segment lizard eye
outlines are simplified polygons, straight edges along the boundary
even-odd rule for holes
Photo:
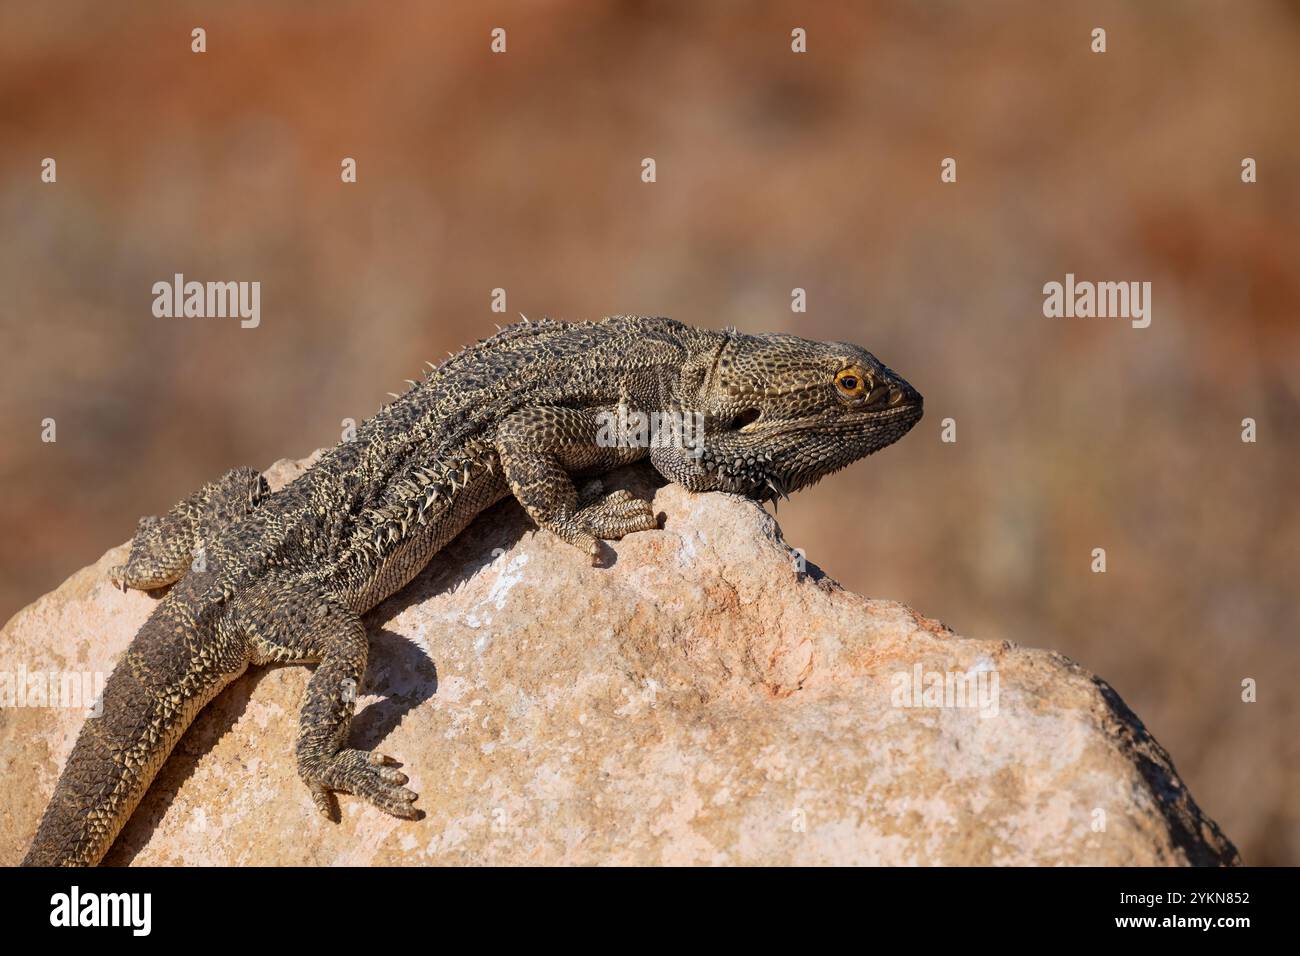
[[[840,395],[846,398],[853,399],[861,397],[866,392],[866,376],[860,369],[854,368],[841,370],[835,377],[835,385]]]
[[[732,430],[739,430],[756,421],[761,417],[761,410],[752,408],[744,411],[737,415],[732,421],[731,426]]]

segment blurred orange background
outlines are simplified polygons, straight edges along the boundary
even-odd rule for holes
[[[578,319],[641,311],[706,326],[852,340],[872,350],[926,395],[927,417],[907,439],[780,508],[786,538],[853,591],[906,602],[964,634],[1059,649],[1109,680],[1170,752],[1196,798],[1254,864],[1300,863],[1299,673],[1300,223],[1300,3],[1170,3],[329,3],[7,4],[0,8],[0,321],[4,332],[0,616],[7,617],[225,468],[300,456],[338,440],[343,418],[365,418],[430,360],[492,332],[491,289],[505,288],[510,312]],[[1153,324],[1139,331],[1123,320],[1044,318],[1042,286],[1070,272],[1082,280],[1152,281]],[[180,272],[189,279],[261,281],[261,324],[153,317],[151,286]],[[342,157],[358,160],[358,183],[340,183]],[[507,29],[507,54],[489,52],[489,31]],[[1241,159],[1257,159],[1259,183],[1241,183]],[[1107,549],[1108,573],[1090,573],[1092,548]],[[42,158],[57,159],[58,183],[40,182]],[[940,183],[942,158],[957,159],[958,182]],[[1242,418],[1258,420],[1258,443],[1240,441]],[[790,52],[792,28],[806,28],[808,53]],[[792,288],[807,289],[808,313],[790,311]],[[208,52],[190,52],[193,27],[206,28]],[[658,182],[641,183],[642,158],[656,158]],[[1244,678],[1259,681],[1258,703],[1240,701]],[[939,442],[942,419],[957,421],[957,443]],[[1107,29],[1107,53],[1089,50],[1096,26]],[[57,443],[40,441],[44,418],[57,420]]]

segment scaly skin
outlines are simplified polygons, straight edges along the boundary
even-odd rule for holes
[[[179,504],[162,521],[141,523],[126,565],[113,571],[125,588],[171,586],[106,682],[102,716],[86,721],[24,861],[27,865],[93,865],[103,857],[196,713],[250,666],[276,662],[315,663],[301,713],[296,753],[299,772],[322,813],[337,818],[333,791],[352,792],[400,818],[416,818],[415,796],[390,757],[347,748],[355,691],[364,676],[369,646],[361,615],[405,585],[482,510],[512,494],[537,524],[597,558],[605,541],[657,526],[651,504],[622,491],[601,497],[591,478],[647,456],[662,475],[694,491],[725,491],[764,500],[791,493],[897,440],[921,418],[922,397],[869,353],[854,345],[700,330],[663,318],[616,316],[597,323],[534,322],[512,326],[446,360],[280,492],[271,494],[253,469],[236,469]],[[703,444],[612,442],[602,425],[633,412],[702,414]]]

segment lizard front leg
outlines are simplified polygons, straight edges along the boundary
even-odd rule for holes
[[[658,527],[652,504],[621,489],[589,503],[581,502],[570,475],[576,472],[598,473],[643,458],[648,452],[647,448],[610,446],[599,443],[600,424],[596,411],[549,406],[520,409],[503,420],[497,429],[496,448],[510,490],[535,523],[587,552],[594,561],[600,554],[600,539],[617,539],[634,532]]]
[[[244,602],[239,614],[249,640],[253,663],[316,663],[301,711],[296,754],[299,774],[308,787],[317,808],[331,820],[338,820],[338,809],[332,791],[349,792],[400,818],[417,819],[421,813],[412,805],[418,794],[404,786],[409,779],[395,768],[396,761],[382,754],[346,748],[358,691],[367,664],[369,644],[365,628],[357,614],[334,598],[299,587],[283,589],[267,586],[260,601]]]

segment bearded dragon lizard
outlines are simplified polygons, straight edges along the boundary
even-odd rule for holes
[[[597,322],[524,321],[459,352],[432,370],[289,485],[273,495],[255,469],[237,468],[178,504],[161,520],[141,522],[125,565],[113,573],[124,588],[169,588],[106,682],[100,716],[86,720],[23,863],[30,865],[95,865],[108,850],[184,731],[203,707],[251,666],[280,662],[315,664],[301,711],[296,768],[322,813],[336,819],[335,790],[354,794],[400,818],[418,817],[408,779],[388,756],[347,747],[356,689],[365,673],[369,647],[362,615],[402,588],[482,511],[511,494],[538,525],[597,558],[608,541],[658,526],[651,504],[622,490],[602,495],[597,478],[615,467],[646,458],[663,477],[696,492],[718,491],[774,501],[898,440],[922,417],[922,397],[862,347],[844,343],[819,343],[784,334],[754,335],[697,329],[665,318],[619,315]],[[626,421],[629,413],[690,416],[702,424],[698,443],[609,441],[609,421]]]

